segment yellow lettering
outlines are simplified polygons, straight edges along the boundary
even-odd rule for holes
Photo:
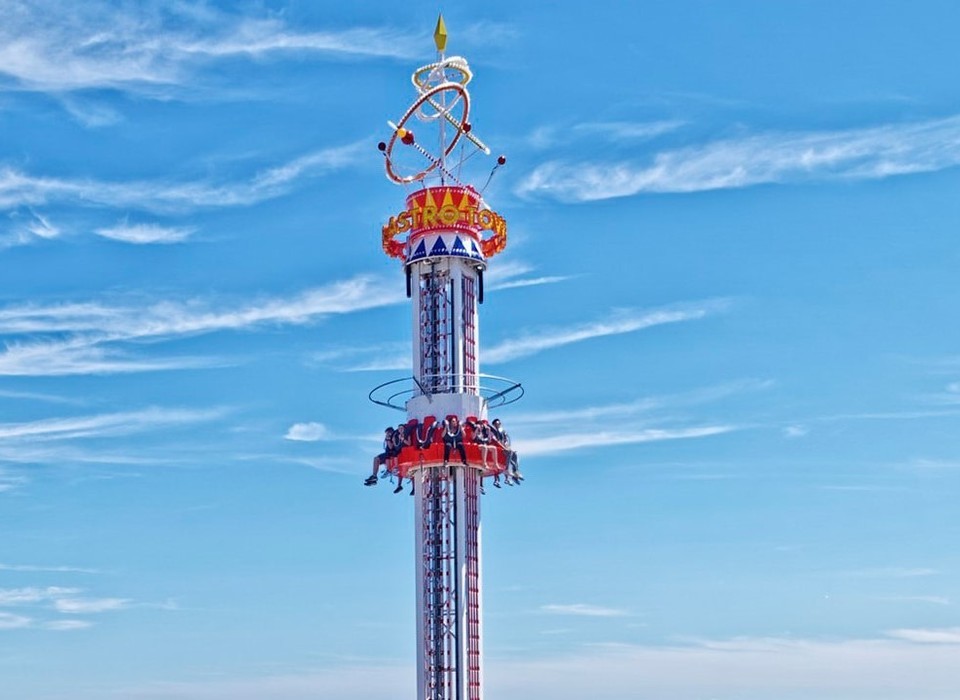
[[[494,220],[494,213],[489,210],[485,209],[479,211],[479,224],[481,228],[489,230],[492,229]]]
[[[426,206],[423,208],[422,219],[422,224],[424,227],[431,226],[435,226],[437,222],[436,223],[437,208],[434,206]]]
[[[453,225],[459,220],[459,211],[453,204],[448,204],[441,207],[439,211],[439,217],[441,222],[446,225]]]

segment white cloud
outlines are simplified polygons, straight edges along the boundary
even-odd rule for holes
[[[84,438],[126,435],[174,425],[183,425],[214,420],[226,414],[224,409],[196,410],[150,408],[146,410],[49,419],[17,423],[0,423],[0,441],[28,440],[66,440]]]
[[[97,574],[101,573],[98,569],[70,566],[49,566],[33,565],[11,564],[0,563],[0,571],[31,572],[73,573],[92,574]]]
[[[31,604],[55,598],[60,596],[71,595],[79,592],[79,589],[56,587],[48,587],[44,588],[36,587],[25,587],[27,588],[4,589],[0,589],[0,606],[6,607],[13,606]]]
[[[410,372],[412,362],[409,342],[385,342],[367,346],[333,347],[311,353],[307,359],[308,363],[318,365],[326,365],[333,364],[338,370],[351,372],[360,371],[403,370]]]
[[[726,307],[728,303],[720,299],[696,304],[683,304],[652,310],[628,310],[619,312],[608,319],[556,329],[546,329],[528,333],[518,338],[507,340],[483,350],[483,362],[499,363],[539,353],[545,350],[600,337],[629,333],[660,325],[703,318]]]
[[[96,88],[113,88],[166,97],[175,94],[174,87],[184,85],[213,60],[238,57],[256,57],[286,53],[348,56],[411,57],[423,37],[395,29],[364,27],[311,31],[290,27],[279,17],[248,17],[209,7],[166,3],[163,13],[139,4],[120,6],[102,2],[67,3],[37,0],[29,3],[1,3],[4,21],[0,28],[0,75],[7,76],[7,83],[20,89],[58,93]]]
[[[648,414],[657,409],[688,407],[717,401],[751,391],[760,391],[769,389],[775,384],[768,380],[746,379],[677,393],[643,397],[629,402],[556,410],[543,410],[535,412],[521,412],[512,414],[510,421],[512,425],[521,425],[553,423],[560,427],[572,424],[581,424],[585,421],[595,421],[616,416],[622,419],[642,414]]]
[[[31,618],[6,612],[0,612],[0,630],[18,629],[28,627],[32,624]]]
[[[55,631],[71,631],[75,630],[86,629],[94,625],[92,622],[84,620],[68,619],[47,621],[43,625],[44,629]]]
[[[82,206],[107,206],[144,211],[181,212],[207,208],[246,206],[287,194],[298,179],[326,174],[349,167],[369,145],[366,141],[322,149],[300,156],[280,165],[263,170],[244,180],[220,182],[202,181],[173,182],[165,180],[101,181],[88,178],[74,179],[33,175],[9,166],[0,167],[0,209],[54,203],[67,203]],[[34,221],[29,230],[36,235],[46,232],[50,238],[56,230]]]
[[[26,483],[26,479],[20,475],[12,474],[0,467],[0,493],[12,491],[21,487]]]
[[[920,644],[889,637],[856,639],[740,638],[657,645],[598,644],[560,655],[501,653],[489,647],[484,677],[487,695],[507,700],[547,697],[557,700],[624,700],[771,700],[955,700],[960,677],[956,646],[945,644]],[[369,662],[281,675],[258,675],[186,682],[167,682],[118,688],[116,695],[133,700],[259,700],[264,697],[291,700],[350,697],[354,700],[375,700],[396,695],[396,687],[414,687],[414,665],[380,657]],[[91,695],[78,700],[94,700]]]
[[[99,236],[113,240],[136,244],[169,244],[185,241],[196,229],[185,227],[165,227],[154,224],[130,224],[123,222],[112,227],[98,229],[94,231]]]
[[[544,149],[554,147],[560,144],[567,144],[576,138],[588,138],[595,139],[599,136],[616,142],[633,141],[645,141],[675,131],[685,125],[686,122],[675,120],[661,120],[650,122],[607,121],[599,122],[585,122],[573,125],[548,125],[537,127],[526,140],[533,148]]]
[[[36,212],[33,212],[33,218],[27,223],[26,227],[30,234],[39,238],[46,239],[50,239],[57,238],[61,233],[60,229],[52,224],[48,218]]]
[[[136,351],[143,353],[144,341],[157,342],[175,337],[231,330],[244,330],[267,324],[290,325],[306,324],[328,315],[344,314],[396,303],[405,299],[401,291],[370,276],[360,276],[307,290],[287,298],[266,298],[232,306],[201,300],[155,302],[149,305],[139,301],[118,305],[95,302],[44,305],[28,304],[0,307],[0,337],[31,334],[30,341],[8,341],[5,349],[0,352],[0,375],[47,376],[153,371],[226,364],[222,358],[175,357],[171,358],[146,358],[130,355],[126,348],[136,340]],[[39,334],[53,336],[47,339],[36,339]]]
[[[607,136],[617,141],[632,140],[645,140],[654,138],[661,135],[675,131],[687,123],[679,120],[661,120],[652,122],[628,122],[624,121],[590,122],[579,124],[573,127],[574,130],[592,135],[598,134]]]
[[[119,610],[129,607],[131,600],[122,598],[62,598],[54,601],[54,607],[59,612],[67,614],[94,614]]]
[[[783,431],[783,435],[788,438],[798,438],[806,436],[810,431],[807,427],[800,425],[792,425],[784,428]]]
[[[82,402],[76,399],[64,397],[56,395],[34,392],[0,390],[0,397],[6,398],[38,401],[62,404],[77,404]]]
[[[845,576],[869,578],[909,578],[933,576],[940,573],[938,570],[926,567],[913,567],[889,566],[884,567],[871,568],[845,572]]]
[[[879,596],[874,599],[887,602],[924,603],[945,606],[950,606],[951,602],[950,598],[943,596],[915,595],[911,596]]]
[[[331,438],[331,434],[329,429],[324,424],[316,422],[294,423],[288,430],[284,437],[286,440],[310,442],[327,440]]]
[[[759,184],[832,179],[873,179],[905,174],[940,170],[960,164],[960,115],[943,119],[830,132],[771,133],[726,140],[657,153],[644,161],[622,161],[610,163],[550,161],[539,166],[518,186],[520,196],[546,196],[565,201],[581,202],[629,196],[641,193],[679,193],[745,187]]]
[[[553,454],[590,447],[598,447],[684,439],[692,439],[723,434],[735,430],[734,426],[715,425],[683,428],[653,428],[618,431],[593,431],[580,433],[566,432],[532,438],[525,437],[514,441],[514,446],[521,455],[527,456]]]
[[[535,270],[534,266],[522,261],[508,260],[500,261],[485,274],[485,288],[489,291],[496,291],[522,287],[551,284],[571,279],[571,276],[552,276],[522,277]]]
[[[920,644],[929,644],[960,645],[960,627],[955,627],[951,628],[905,629],[899,629],[888,632],[889,636],[899,639]]]
[[[66,111],[78,122],[84,126],[91,128],[99,128],[115,125],[123,120],[123,115],[111,107],[91,100],[79,99],[70,96],[66,96],[61,99],[61,103]]]
[[[28,207],[23,207],[12,210],[8,215],[11,225],[9,226],[10,234],[0,237],[0,249],[33,244],[41,240],[51,240],[59,237],[62,233],[59,227],[55,226],[50,219]]]
[[[553,614],[592,617],[620,617],[629,615],[626,611],[618,609],[587,604],[579,603],[574,604],[552,604],[542,605],[539,609],[543,612]]]

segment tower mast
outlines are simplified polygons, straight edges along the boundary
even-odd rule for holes
[[[447,31],[441,15],[434,36],[439,60],[416,70],[411,78],[418,96],[397,122],[388,122],[392,132],[388,141],[380,143],[388,178],[398,184],[418,187],[406,196],[406,208],[383,226],[383,251],[403,262],[408,296],[412,301],[412,376],[375,387],[369,397],[376,403],[405,411],[407,429],[395,453],[385,461],[391,475],[413,482],[416,568],[417,700],[483,700],[482,626],[481,498],[485,476],[509,479],[510,450],[495,439],[489,448],[471,443],[473,433],[488,431],[488,410],[518,400],[524,391],[519,383],[480,374],[478,309],[483,300],[483,275],[490,259],[506,246],[506,221],[483,200],[482,192],[459,180],[463,162],[479,152],[489,155],[490,149],[476,136],[469,121],[470,97],[466,87],[473,76],[465,58],[446,55]],[[464,446],[462,454],[456,448],[458,431]],[[501,155],[493,170],[506,163]]]

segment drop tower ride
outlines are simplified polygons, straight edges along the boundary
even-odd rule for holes
[[[484,275],[490,258],[505,249],[507,222],[487,204],[482,194],[497,169],[507,161],[500,155],[481,189],[469,184],[462,172],[475,156],[490,156],[490,150],[471,126],[468,84],[473,76],[465,58],[445,55],[447,32],[440,16],[434,36],[438,54],[437,61],[416,70],[411,78],[417,94],[412,104],[391,127],[389,141],[379,143],[388,179],[407,188],[405,209],[389,219],[382,231],[383,252],[403,263],[407,295],[412,300],[413,376],[384,383],[369,393],[372,401],[407,413],[404,437],[384,466],[393,476],[412,481],[415,498],[417,649],[417,700],[483,700],[482,631],[481,497],[484,477],[503,475],[509,484],[511,453],[504,441],[493,440],[489,446],[472,444],[474,432],[486,433],[489,410],[517,401],[524,393],[520,383],[480,374],[478,309],[484,298]],[[456,430],[462,430],[465,460],[455,448]]]

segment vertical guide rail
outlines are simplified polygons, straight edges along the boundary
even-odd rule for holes
[[[477,322],[476,280],[472,277],[465,275],[462,279],[462,305],[464,341],[464,365],[463,370],[464,380],[467,390],[472,393],[478,393]]]
[[[429,700],[460,700],[457,690],[459,627],[457,623],[458,594],[456,538],[457,532],[455,481],[449,470],[430,468],[419,472],[417,495],[420,516],[417,531],[418,549],[420,553],[420,563],[418,599],[422,600],[421,615],[418,626],[421,638],[419,657],[418,681],[421,693],[417,696]]]
[[[423,274],[420,280],[420,381],[434,393],[442,393],[451,389],[450,360],[448,348],[450,331],[449,325],[450,303],[447,292],[449,271],[432,270]]]
[[[464,550],[466,608],[466,660],[467,672],[465,696],[468,700],[482,700],[482,685],[481,664],[482,642],[481,628],[482,610],[481,602],[480,539],[480,522],[479,473],[474,470],[463,470],[463,476],[465,496]]]
[[[417,599],[421,613],[417,624],[420,643],[418,651],[418,697],[422,700],[482,700],[482,627],[479,470],[460,467],[443,468],[433,467],[420,470],[417,474],[417,543],[419,562]]]

